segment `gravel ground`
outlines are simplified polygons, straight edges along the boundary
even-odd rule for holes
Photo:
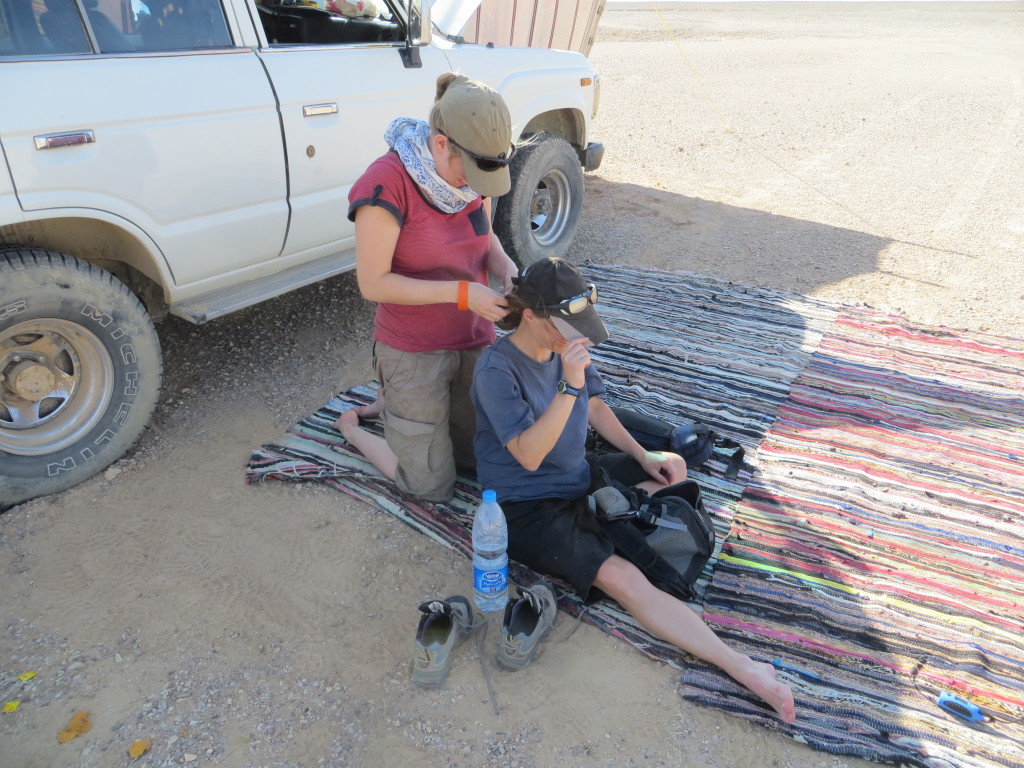
[[[1024,4],[1020,3],[781,3],[657,4],[611,5],[603,17],[592,58],[601,71],[603,91],[597,130],[608,146],[606,161],[587,189],[591,216],[574,251],[579,257],[688,270],[850,303],[865,302],[927,323],[1024,335],[1020,285],[1024,165],[1022,55]]]
[[[159,328],[166,359],[165,388],[155,419],[136,448],[103,475],[63,494],[23,504],[0,517],[0,680],[3,701],[21,700],[17,712],[0,714],[0,763],[6,768],[123,766],[132,740],[149,736],[154,748],[132,765],[309,766],[664,766],[854,768],[866,763],[817,753],[770,731],[679,700],[674,672],[641,656],[622,642],[563,617],[540,659],[520,676],[490,670],[473,644],[458,649],[448,686],[438,691],[416,691],[406,671],[418,601],[468,589],[467,562],[369,506],[316,485],[245,487],[240,480],[249,452],[322,404],[333,391],[368,380],[372,312],[347,275],[197,328],[173,318]],[[608,147],[604,166],[588,177],[585,218],[570,258],[683,270],[902,312],[922,322],[1024,335],[1020,280],[1024,213],[1022,133],[1024,5],[979,3],[729,4],[608,6],[591,56],[602,73],[602,107],[594,129]],[[54,738],[76,710],[91,710],[94,728],[66,745]],[[31,668],[37,677],[21,683],[16,676]],[[482,646],[492,653],[495,630]]]

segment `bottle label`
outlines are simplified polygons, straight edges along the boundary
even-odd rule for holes
[[[497,595],[505,591],[507,584],[507,569],[491,570],[474,567],[474,584],[475,590],[479,593],[491,595]]]

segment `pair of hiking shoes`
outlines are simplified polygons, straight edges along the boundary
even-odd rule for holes
[[[412,680],[419,686],[437,686],[442,684],[448,675],[452,651],[467,638],[477,626],[470,603],[464,596],[456,595],[443,600],[426,601],[418,607],[424,615],[420,618],[416,634],[412,667]],[[528,588],[516,587],[519,597],[508,602],[505,609],[501,638],[495,659],[498,666],[507,671],[520,671],[537,655],[541,642],[553,628],[557,614],[557,599],[554,588],[547,581],[539,581]]]

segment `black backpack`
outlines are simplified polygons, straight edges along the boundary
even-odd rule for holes
[[[686,601],[695,596],[694,586],[715,549],[716,536],[712,520],[702,501],[700,487],[695,481],[689,480],[661,489],[651,496],[639,488],[627,486],[611,478],[607,471],[601,470],[606,485],[592,494],[593,509],[605,532],[612,541],[618,553],[638,567],[655,586]]]
[[[711,457],[715,447],[733,450],[725,471],[725,478],[735,479],[743,462],[744,450],[736,441],[718,434],[699,421],[684,421],[679,424],[673,424],[649,415],[625,408],[613,406],[610,408],[622,424],[638,443],[647,450],[673,452],[684,458],[688,469],[699,467]]]

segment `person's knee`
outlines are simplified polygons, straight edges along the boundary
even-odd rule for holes
[[[640,570],[632,563],[618,555],[613,555],[604,562],[598,572],[594,585],[610,596],[619,600],[640,595],[646,589],[651,588],[651,584]]]
[[[389,395],[382,415],[387,443],[397,458],[396,481],[401,490],[434,502],[446,502],[451,500],[455,481],[456,469],[446,415],[443,419],[427,421],[400,417],[391,407],[391,400]]]
[[[427,465],[418,463],[411,465],[399,463],[396,472],[396,483],[401,490],[434,503],[448,503],[453,499],[456,475],[454,461],[448,460],[432,471]]]
[[[450,483],[440,484],[433,483],[429,484],[417,484],[402,481],[400,473],[397,482],[400,489],[410,494],[436,504],[445,504],[452,501],[454,494],[454,482]]]

